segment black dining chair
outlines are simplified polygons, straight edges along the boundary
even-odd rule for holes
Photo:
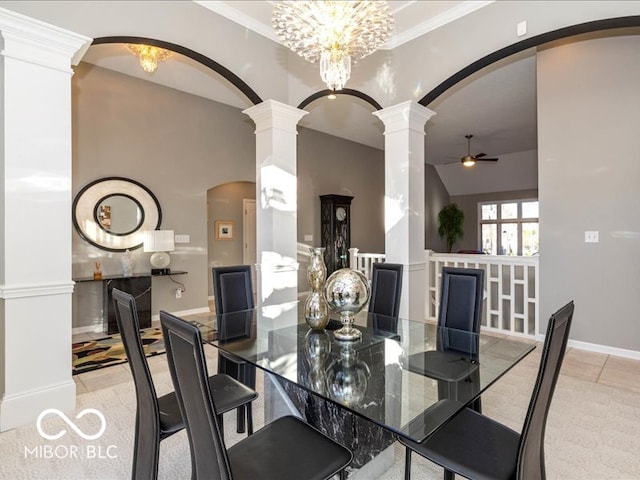
[[[544,451],[544,439],[548,413],[566,349],[575,304],[571,301],[552,315],[549,321],[537,377],[521,434],[471,409],[464,409],[434,434],[420,444],[399,438],[403,445],[451,472],[449,479],[454,479],[456,473],[472,480],[494,479],[499,480],[542,480],[546,479]],[[405,467],[405,478],[410,479],[410,458],[408,455]]]
[[[251,278],[251,267],[247,265],[213,267],[212,272],[216,314],[227,314],[254,308],[254,302]],[[218,373],[224,373],[236,379],[254,390],[256,382],[256,371],[254,366],[247,363],[235,356],[218,350]],[[243,405],[238,408],[237,417],[237,432],[242,433],[245,429],[245,415],[248,426],[252,424],[252,410],[250,405],[246,407]],[[231,330],[232,326],[228,325],[226,329]]]
[[[112,292],[117,326],[119,330],[134,381],[137,401],[132,479],[152,480],[157,478],[160,445],[160,441],[183,429],[185,425],[178,404],[175,391],[158,397],[143,349],[135,300],[133,296],[114,288]],[[253,401],[257,398],[257,393],[239,382],[226,375],[215,375],[208,379],[209,386],[218,407],[219,422],[222,420],[222,414]]]
[[[398,318],[400,305],[402,287],[403,265],[391,263],[374,263],[372,267],[371,292],[369,303],[368,312],[385,316]]]
[[[406,368],[410,371],[436,379],[438,383],[438,397],[442,400],[471,399],[478,394],[479,377],[478,359],[479,351],[479,336],[482,314],[484,283],[484,269],[479,269],[452,267],[443,267],[441,275],[441,291],[436,340],[436,349],[414,354],[408,358]],[[481,414],[481,399],[478,395],[468,406]],[[411,451],[407,447],[405,463],[410,466]],[[450,476],[450,472],[445,472],[445,480]]]
[[[440,305],[438,320],[438,326],[479,333],[482,315],[484,284],[484,269],[449,267],[442,267],[442,275]]]
[[[346,479],[345,467],[351,462],[352,456],[350,451],[296,417],[288,416],[279,418],[227,449],[218,422],[218,406],[207,381],[207,367],[204,357],[201,333],[197,327],[161,310],[160,318],[167,349],[170,370],[179,405],[184,418],[191,452],[192,479],[250,480],[259,479],[263,480],[278,479],[315,480],[328,479],[340,472],[341,479]]]
[[[441,294],[436,341],[436,349],[418,353],[410,356],[406,368],[411,371],[439,380],[439,390],[462,387],[469,388],[474,386],[473,382],[462,383],[470,374],[477,373],[477,366],[473,363],[478,360],[479,348],[478,342],[482,315],[484,284],[484,270],[452,267],[443,267],[442,272]],[[472,408],[481,412],[481,402],[479,397],[473,401]],[[442,397],[446,397],[443,391]]]

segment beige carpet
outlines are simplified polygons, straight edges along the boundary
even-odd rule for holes
[[[547,479],[606,480],[640,479],[640,394],[613,388],[567,376],[561,376],[549,417],[546,439]],[[74,415],[86,408],[96,408],[105,415],[107,422],[105,433],[97,441],[84,441],[71,431],[58,441],[43,440],[33,424],[0,434],[0,479],[130,479],[135,410],[133,388],[126,366],[117,366],[82,375],[84,384],[91,387],[92,391],[80,393]],[[538,349],[483,396],[484,413],[520,430],[536,372],[540,353]],[[182,432],[162,442],[159,479],[190,479],[190,460],[186,435]],[[172,389],[164,355],[149,359],[159,394]],[[412,478],[441,480],[442,472],[439,468],[414,455]],[[380,478],[384,480],[399,480],[403,478],[404,450],[396,444],[394,466]],[[235,412],[225,415],[225,436],[228,446],[244,437],[235,433]],[[34,452],[43,445],[58,445],[58,457],[69,451],[68,458],[36,458]],[[69,427],[59,418],[50,415],[43,424],[43,430],[52,434]],[[100,428],[95,416],[88,416],[75,422],[86,433],[95,432]],[[254,405],[254,417],[257,428],[263,424],[262,397]],[[86,458],[87,445],[99,446],[101,451],[94,450],[94,458]],[[70,458],[73,445],[77,448],[79,458]],[[210,369],[215,369],[215,355],[210,357]],[[262,376],[258,374],[258,389],[262,390]],[[98,453],[104,458],[95,458]]]

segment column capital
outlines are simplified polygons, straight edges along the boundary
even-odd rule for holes
[[[2,55],[8,57],[70,73],[73,73],[69,64],[77,64],[91,44],[92,38],[69,31],[5,9],[0,8],[0,33],[4,41]]]
[[[290,131],[297,133],[296,125],[302,117],[308,114],[309,112],[281,103],[271,99],[268,99],[259,104],[244,110],[243,113],[247,114],[253,120],[256,125],[256,132],[271,128],[275,128]]]
[[[436,114],[435,112],[413,101],[409,101],[388,107],[372,113],[385,124],[385,134],[391,133],[408,129],[418,131],[424,134],[424,126],[429,119]]]

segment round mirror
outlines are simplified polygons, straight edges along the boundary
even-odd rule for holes
[[[114,235],[127,235],[136,231],[140,226],[144,220],[144,212],[141,205],[136,199],[129,196],[121,194],[116,194],[107,196],[98,203],[94,212],[94,220],[102,229]]]
[[[115,252],[136,249],[143,246],[143,231],[159,229],[161,222],[161,210],[158,200],[149,189],[140,183],[133,180],[121,177],[109,177],[96,180],[83,187],[76,196],[73,203],[73,223],[79,235],[85,240],[91,244],[102,249]]]

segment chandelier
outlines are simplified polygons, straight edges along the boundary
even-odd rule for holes
[[[140,58],[139,59],[140,64],[144,71],[151,74],[156,70],[159,62],[168,58],[172,52],[168,50],[157,47],[140,44],[126,44],[127,48],[135,55]]]
[[[387,1],[355,1],[284,1],[275,3],[272,18],[272,23],[274,30],[285,46],[312,63],[319,62],[321,78],[331,90],[342,90],[350,76],[352,63],[376,51],[391,35],[394,22],[392,12]]]

